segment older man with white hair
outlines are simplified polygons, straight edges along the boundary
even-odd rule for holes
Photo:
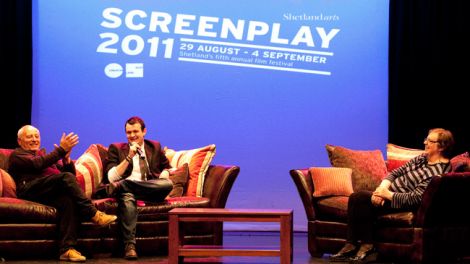
[[[105,226],[116,220],[116,215],[108,215],[98,210],[84,194],[76,180],[74,164],[70,157],[71,150],[79,143],[79,137],[74,133],[62,134],[59,145],[55,145],[54,150],[47,154],[44,149],[40,149],[41,143],[40,133],[38,129],[30,125],[26,125],[19,129],[17,141],[19,145],[12,153],[9,160],[9,171],[15,180],[17,187],[17,197],[24,199],[34,201],[57,208],[58,219],[60,254],[60,260],[79,262],[84,262],[87,258],[75,249],[77,242],[77,231],[80,224],[80,219],[89,219],[94,223],[101,226]]]

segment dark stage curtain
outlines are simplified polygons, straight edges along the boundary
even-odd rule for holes
[[[31,1],[21,0],[0,0],[0,60],[2,64],[2,70],[0,70],[1,86],[1,100],[0,104],[2,137],[0,137],[0,148],[13,148],[17,146],[16,141],[16,133],[22,125],[31,123],[32,81],[32,50]]]
[[[455,153],[459,154],[469,150],[470,136],[467,121],[468,98],[464,94],[469,86],[467,79],[470,75],[468,64],[470,56],[469,46],[464,39],[469,37],[470,25],[467,15],[469,4],[468,0],[453,1],[437,0],[392,0],[390,4],[389,94],[389,142],[409,147],[423,148],[423,139],[427,134],[428,129],[436,127],[443,127],[453,131],[457,143]]]
[[[470,52],[464,38],[468,38],[470,22],[465,17],[470,1],[466,0],[455,1],[435,0],[390,0],[389,85],[389,142],[408,147],[423,148],[422,140],[430,128],[437,127],[448,128],[454,132],[457,142],[456,154],[469,150],[469,132],[466,113],[468,103],[465,94],[468,85],[466,79]],[[0,75],[2,82],[2,101],[0,105],[2,113],[2,136],[0,142],[0,147],[4,148],[16,146],[16,132],[21,125],[30,123],[31,113],[32,73],[31,1],[23,0],[0,0],[0,56],[3,67]],[[7,102],[14,106],[7,108]]]

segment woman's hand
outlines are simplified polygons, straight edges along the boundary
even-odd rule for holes
[[[382,197],[378,196],[373,194],[371,198],[371,202],[374,206],[379,207],[379,206],[383,206],[383,205],[385,201]]]
[[[382,200],[389,200],[391,201],[393,197],[393,192],[391,192],[388,188],[384,188],[379,186],[373,193],[373,197],[375,196],[382,199]],[[383,204],[383,202],[385,201],[382,201],[382,206]],[[377,200],[378,202],[378,199]]]

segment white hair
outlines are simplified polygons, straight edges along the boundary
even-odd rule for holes
[[[22,138],[21,137],[24,133],[26,129],[33,129],[38,131],[39,130],[35,127],[30,125],[25,125],[19,129],[17,135],[18,138]]]

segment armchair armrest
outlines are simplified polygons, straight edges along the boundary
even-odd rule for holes
[[[308,169],[293,169],[289,171],[291,176],[296,186],[302,201],[307,217],[309,221],[316,219],[315,211],[313,203],[313,196],[312,196],[314,188],[312,179],[310,176]]]
[[[463,172],[461,173],[448,173],[441,176],[434,176],[423,195],[422,203],[418,210],[416,220],[416,226],[427,227],[445,226],[450,227],[454,227],[469,226],[470,217],[466,211],[470,202],[470,195],[467,194],[470,189],[470,172]]]
[[[226,204],[228,197],[234,182],[238,175],[240,170],[239,166],[227,165],[210,165],[205,176],[203,192],[203,197],[206,197],[210,199],[210,206],[214,208],[224,208]]]

